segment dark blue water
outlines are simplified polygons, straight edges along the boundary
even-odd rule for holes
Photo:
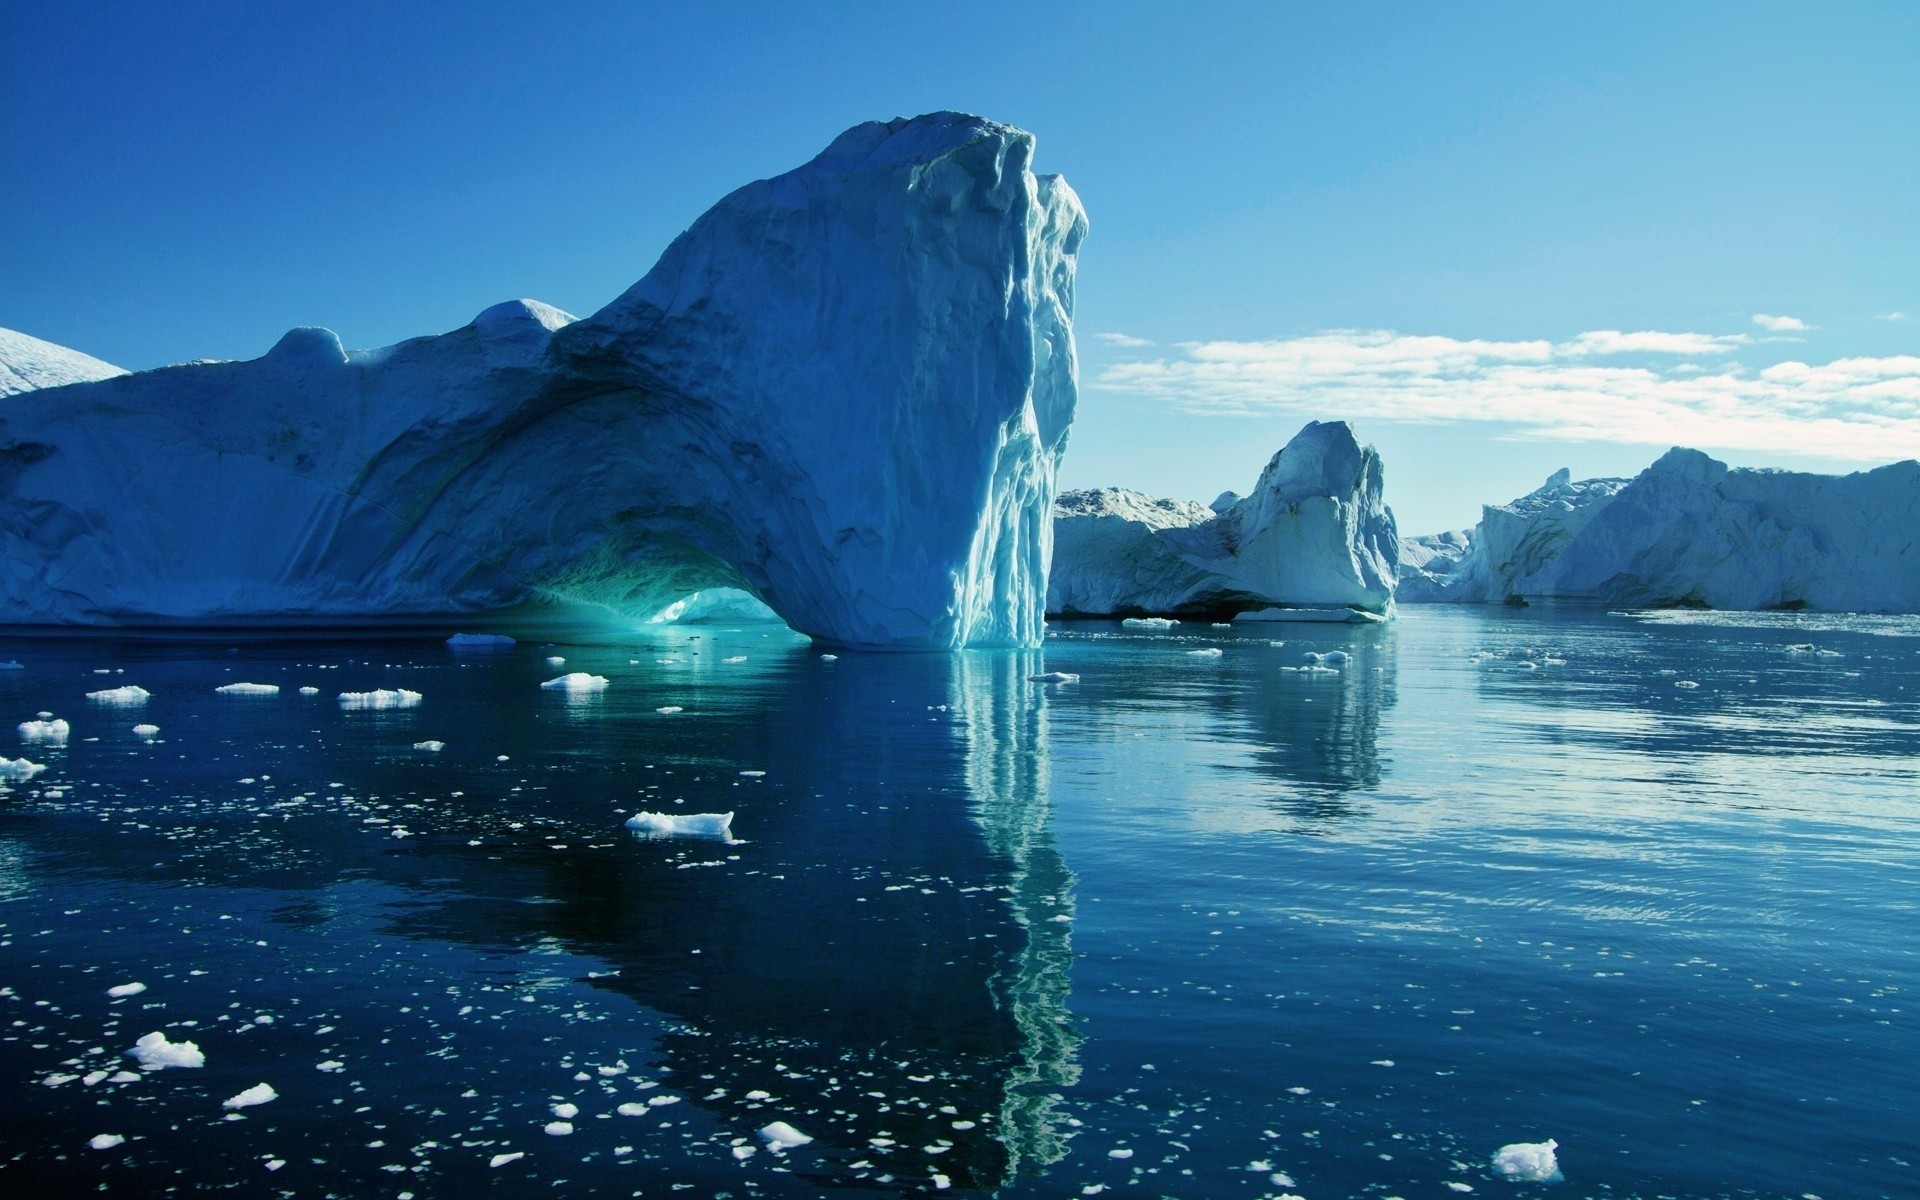
[[[457,655],[435,641],[18,641],[0,645],[5,752],[47,769],[0,792],[0,1194],[26,1196],[224,1192],[246,1196],[693,1195],[737,1198],[951,1191],[1019,1196],[1438,1197],[1465,1193],[1630,1197],[1920,1195],[1920,1035],[1910,1008],[1920,969],[1920,620],[1579,614],[1421,608],[1391,627],[1181,628],[1142,636],[1097,623],[1058,626],[1044,653],[822,657],[785,631],[665,629],[608,642]],[[733,812],[737,842],[632,839],[622,819],[634,811]],[[1503,1143],[1557,1139],[1565,1183],[1512,1185],[1487,1166]],[[199,1046],[206,1066],[143,1072],[125,1052],[152,1031]],[[419,690],[417,709],[344,712],[334,696],[380,686]],[[65,746],[19,743],[12,725],[45,709],[72,723]],[[609,676],[604,693],[572,698],[537,685],[573,669]],[[138,710],[90,704],[85,692],[132,682],[154,693]],[[1334,648],[1353,655],[1339,676],[1286,670]],[[757,1132],[779,1119],[815,1140],[776,1151]],[[237,680],[282,685],[274,698],[216,695]],[[222,1102],[262,1082],[279,1098],[234,1111]],[[1042,666],[1083,675],[1063,687],[1026,682]]]

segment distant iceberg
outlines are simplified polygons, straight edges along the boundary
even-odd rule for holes
[[[1571,480],[1563,469],[1534,492],[1509,504],[1484,508],[1482,521],[1471,533],[1402,541],[1401,598],[1496,603],[1539,600],[1587,601],[1625,607],[1691,606],[1733,610],[1788,609],[1902,613],[1920,611],[1920,547],[1912,533],[1920,524],[1920,462],[1908,461],[1842,476],[1760,469],[1732,469],[1696,450],[1675,448],[1632,479]]]
[[[0,554],[13,567],[0,582],[0,623],[21,625],[332,624],[441,619],[566,603],[641,621],[694,592],[733,587],[757,597],[798,631],[849,646],[908,649],[1039,644],[1056,472],[1077,399],[1072,286],[1086,218],[1068,185],[1032,172],[1033,136],[979,117],[949,112],[855,126],[803,167],[734,191],[677,238],[645,279],[583,321],[532,300],[496,305],[453,332],[350,353],[328,329],[295,329],[255,361],[188,364],[81,383],[76,369],[42,372],[34,386],[65,382],[57,401],[31,393],[0,400]]]
[[[1248,497],[1223,492],[1210,507],[1197,502],[1157,499],[1116,487],[1065,493],[1055,505],[1053,569],[1048,594],[1048,612],[1063,616],[1214,615],[1275,609],[1317,610],[1316,619],[1342,619],[1347,612],[1384,616],[1392,612],[1398,539],[1392,514],[1383,501],[1384,473],[1376,451],[1360,445],[1347,422],[1311,422],[1271,459]]]

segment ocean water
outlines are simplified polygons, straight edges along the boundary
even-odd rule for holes
[[[1177,1197],[1914,1197],[1920,1178],[1920,620],[1420,608],[1386,628],[1058,625],[1042,652],[828,658],[779,628],[666,628],[596,642],[459,654],[432,640],[64,640],[0,644],[4,752],[46,767],[0,791],[0,1194],[295,1196],[966,1194]],[[734,813],[732,841],[630,837],[622,821],[634,811]],[[1563,1181],[1510,1183],[1489,1165],[1503,1144],[1556,1140]],[[143,1071],[127,1052],[150,1032],[198,1045],[206,1065]],[[344,711],[336,695],[379,687],[419,691],[411,709]],[[20,742],[12,726],[46,710],[72,725],[65,745]],[[557,694],[538,683],[575,669],[609,677],[603,693]],[[129,683],[153,692],[140,708],[104,707],[84,694]],[[779,1120],[814,1140],[776,1148],[758,1131]],[[1334,649],[1352,656],[1335,675],[1296,669]],[[237,680],[280,685],[274,697],[216,694]],[[238,1109],[224,1102],[262,1083],[278,1098]],[[1077,684],[1029,683],[1039,670],[1078,672]]]

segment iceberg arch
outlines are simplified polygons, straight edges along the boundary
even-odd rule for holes
[[[761,599],[795,629],[831,643],[882,650],[1036,645],[1042,632],[1055,474],[1077,398],[1072,279],[1087,220],[1065,181],[1032,173],[1033,136],[977,116],[942,113],[855,126],[803,167],[734,191],[676,239],[650,273],[602,310],[583,320],[529,300],[494,306],[460,330],[354,353],[327,329],[295,329],[259,360],[178,366],[0,399],[0,625],[355,624],[499,614],[557,603],[591,605],[639,621],[703,589],[736,588]]]

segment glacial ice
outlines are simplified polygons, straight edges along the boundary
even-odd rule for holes
[[[260,1083],[246,1089],[224,1101],[222,1107],[233,1110],[265,1104],[278,1098],[278,1094],[272,1086],[266,1083]]]
[[[131,730],[135,735],[145,738],[152,738],[158,735],[161,727],[148,723],[134,725]]]
[[[45,765],[31,762],[25,758],[11,759],[0,756],[0,780],[11,780],[16,781],[28,779],[46,769]]]
[[[139,1038],[130,1053],[146,1070],[157,1070],[165,1068],[199,1068],[205,1065],[204,1055],[195,1042],[188,1041],[170,1042],[164,1032],[156,1031]]]
[[[1626,607],[1692,606],[1719,609],[1807,609],[1868,612],[1920,612],[1920,549],[1910,533],[1920,521],[1920,463],[1911,460],[1841,476],[1761,469],[1732,469],[1696,450],[1675,448],[1631,480],[1571,481],[1563,470],[1535,492],[1508,505],[1487,507],[1457,565],[1437,572],[1435,555],[1410,568],[1408,561],[1431,547],[1402,548],[1403,596],[1497,603],[1518,599],[1576,600]],[[1428,583],[1413,585],[1409,570],[1425,576]]]
[[[115,998],[119,998],[139,994],[147,990],[147,986],[142,982],[137,981],[114,986],[107,989],[107,996]]]
[[[41,389],[126,375],[123,369],[68,348],[8,329],[0,328],[0,397]]]
[[[352,353],[327,329],[296,329],[254,361],[188,364],[63,387],[57,398],[0,399],[0,561],[0,623],[27,625],[324,624],[547,612],[564,603],[639,621],[698,591],[734,587],[760,598],[795,629],[832,643],[900,649],[1038,645],[1042,632],[1055,474],[1077,398],[1072,279],[1087,221],[1065,182],[1031,172],[1032,135],[979,117],[941,113],[855,126],[803,167],[735,190],[690,227],[637,285],[583,321],[529,300],[495,306],[458,331]]]
[[[1222,615],[1252,610],[1316,609],[1315,619],[1342,619],[1349,613],[1388,615],[1392,612],[1398,542],[1393,516],[1383,501],[1384,475],[1377,453],[1360,445],[1346,422],[1311,422],[1269,461],[1252,493],[1219,511],[1196,502],[1156,499],[1115,487],[1064,493],[1055,504],[1055,548],[1047,611],[1063,616]]]
[[[573,672],[540,683],[541,689],[575,692],[593,692],[605,690],[610,681],[606,676],[593,675],[583,672]]]
[[[261,697],[277,696],[280,690],[277,685],[269,685],[246,682],[238,682],[220,686],[215,689],[218,694],[238,696]]]
[[[767,1143],[769,1150],[782,1151],[811,1143],[814,1139],[798,1130],[786,1121],[773,1121],[759,1130],[759,1135]]]
[[[376,689],[371,691],[340,693],[337,699],[342,710],[379,710],[417,707],[423,700],[423,693],[406,689]]]
[[[730,825],[733,813],[670,814],[644,811],[635,814],[624,823],[640,836],[655,837],[688,836],[733,840]]]
[[[1492,1165],[1495,1172],[1510,1180],[1528,1182],[1553,1182],[1563,1178],[1556,1157],[1557,1142],[1551,1139],[1538,1143],[1516,1143],[1503,1146],[1493,1155]]]
[[[125,685],[120,687],[87,693],[87,699],[98,703],[120,707],[131,707],[145,704],[151,697],[151,693],[145,689],[136,685]]]
[[[780,621],[778,614],[751,594],[736,588],[709,588],[677,601],[648,619],[650,623],[699,624],[756,624]]]
[[[55,745],[65,745],[70,735],[70,725],[65,719],[51,718],[51,713],[43,713],[36,719],[22,722],[16,727],[22,741]]]
[[[122,1135],[105,1133],[94,1136],[88,1143],[90,1148],[96,1150],[104,1150],[113,1148],[123,1144],[127,1139]]]

